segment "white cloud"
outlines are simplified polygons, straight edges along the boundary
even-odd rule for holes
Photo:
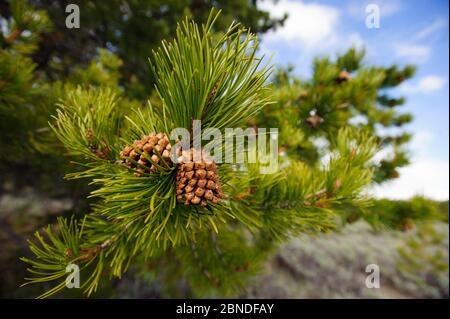
[[[380,10],[380,14],[385,17],[388,16],[394,15],[396,13],[400,11],[400,6],[399,2],[394,1],[390,0],[392,1],[381,1]],[[371,2],[373,1],[368,1]]]
[[[296,73],[305,76],[311,76],[312,69],[311,62],[315,57],[322,56],[328,56],[337,52],[344,52],[352,46],[360,49],[367,46],[360,33],[356,32],[346,32],[340,28],[344,18],[341,10],[335,6],[329,5],[289,0],[281,0],[274,3],[271,1],[261,2],[261,8],[268,11],[275,17],[282,17],[285,13],[289,16],[284,25],[263,35],[260,49],[263,54],[274,57],[273,61],[282,65],[288,62],[293,63],[296,67]],[[286,55],[290,56],[290,60],[284,60],[280,58]]]
[[[443,77],[437,76],[428,76],[424,77],[419,81],[418,86],[419,90],[426,92],[431,92],[440,90],[444,85],[446,81]]]
[[[446,79],[440,76],[434,75],[423,76],[416,84],[403,83],[399,88],[401,92],[408,94],[425,94],[435,92],[441,90],[444,86],[446,82]]]
[[[429,131],[422,130],[415,133],[413,138],[410,144],[411,150],[416,154],[426,153],[429,146],[433,139],[433,134]]]
[[[421,195],[438,200],[447,200],[449,197],[449,163],[448,159],[438,159],[429,157],[430,150],[434,137],[430,131],[418,131],[411,142],[410,147],[413,156],[412,163],[405,167],[399,169],[400,178],[376,186],[371,190],[374,195],[379,198],[404,199],[410,198],[416,195]]]
[[[380,198],[403,199],[407,199],[417,195],[421,195],[438,200],[445,200],[449,199],[449,160],[427,159],[422,159],[414,162],[409,166],[399,169],[400,174],[400,178],[383,184],[378,186],[374,187],[373,192],[375,196]]]
[[[415,38],[419,40],[428,37],[438,30],[443,27],[447,24],[445,20],[440,18],[438,19],[437,19],[432,23],[418,32],[417,33],[415,37]]]
[[[427,62],[432,52],[431,46],[419,43],[427,40],[440,29],[447,25],[447,21],[443,19],[439,18],[430,24],[413,34],[408,42],[402,42],[393,44],[394,54],[395,52],[396,57],[406,59],[408,62],[420,64],[421,63]]]
[[[260,4],[261,8],[270,12],[272,16],[280,17],[287,13],[288,17],[283,27],[279,27],[276,31],[271,31],[263,37],[267,41],[282,41],[296,45],[301,44],[305,49],[309,49],[326,46],[336,42],[336,38],[335,31],[339,21],[339,10],[335,7],[319,4],[298,2],[296,1],[282,0],[274,4],[271,2],[263,2]]]
[[[431,48],[425,45],[413,44],[402,43],[394,44],[394,51],[397,57],[402,58],[406,58],[411,62],[418,63],[422,63],[427,61],[431,52]]]

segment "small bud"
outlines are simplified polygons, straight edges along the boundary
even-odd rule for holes
[[[66,256],[67,257],[71,258],[73,257],[73,253],[71,249],[69,248],[65,248],[64,253]]]

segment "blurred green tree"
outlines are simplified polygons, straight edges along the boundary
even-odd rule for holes
[[[312,165],[317,165],[322,157],[329,152],[328,146],[340,128],[348,126],[362,129],[376,136],[383,153],[387,153],[375,164],[375,181],[379,183],[399,176],[398,168],[409,164],[409,157],[405,145],[411,139],[411,134],[403,130],[404,125],[412,121],[412,115],[397,110],[406,100],[402,97],[393,97],[389,95],[389,89],[393,89],[414,75],[415,70],[413,66],[399,67],[395,65],[390,67],[382,67],[367,65],[363,62],[365,51],[353,48],[333,60],[326,58],[318,58],[314,60],[312,78],[301,80],[294,76],[292,67],[278,69],[274,76],[273,87],[274,104],[263,112],[253,125],[264,127],[279,127],[281,150],[289,157],[294,157]]]
[[[44,11],[31,10],[24,1],[14,1],[9,8],[9,17],[3,16],[3,5],[1,19],[3,26],[0,30],[0,117],[2,121],[0,128],[0,144],[2,148],[0,155],[0,161],[21,162],[27,160],[27,150],[29,150],[29,135],[33,130],[46,125],[48,118],[40,116],[38,108],[34,106],[45,100],[46,93],[44,80],[35,72],[36,65],[29,56],[37,50],[40,34],[51,29],[51,24]]]
[[[366,212],[362,216],[364,219],[377,228],[382,228],[386,227],[403,231],[407,231],[413,228],[415,223],[420,223],[428,221],[441,221],[448,222],[448,210],[442,207],[443,203],[430,200],[420,196],[416,196],[408,200],[391,200],[385,199],[375,200],[372,207]]]
[[[122,74],[121,85],[127,88],[127,94],[142,99],[146,99],[151,89],[155,79],[147,73],[148,67],[148,58],[161,40],[173,37],[178,22],[185,17],[193,17],[201,23],[206,22],[211,6],[222,10],[223,14],[215,26],[216,31],[224,32],[231,22],[235,20],[244,24],[256,33],[262,33],[279,25],[285,19],[272,19],[268,12],[258,9],[257,1],[241,0],[214,1],[206,0],[149,0],[71,1],[30,0],[37,8],[45,10],[54,26],[52,30],[43,34],[39,46],[33,57],[39,68],[44,70],[50,78],[54,79],[69,74],[72,68],[82,65],[86,65],[96,56],[98,48],[106,48],[122,59],[124,63],[120,70]],[[71,3],[79,5],[81,26],[79,29],[68,29],[65,24],[66,13],[64,8]]]

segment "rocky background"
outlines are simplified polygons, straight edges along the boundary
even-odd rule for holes
[[[338,232],[314,237],[306,236],[292,239],[289,243],[285,244],[269,259],[260,275],[252,279],[245,291],[240,294],[240,298],[449,298],[449,229],[446,223],[418,226],[406,232],[386,230],[375,231],[366,223],[361,221],[346,226]],[[0,283],[0,298],[34,298],[43,287],[30,286],[19,288],[27,274],[25,266],[18,258],[28,253],[26,239],[30,237],[37,225],[43,226],[60,216],[70,213],[77,204],[74,199],[61,198],[56,194],[44,195],[30,187],[20,187],[19,191],[16,185],[8,184],[3,186],[0,198],[0,272],[2,276]],[[113,282],[110,287],[93,297],[138,298],[164,298],[162,283],[150,274],[142,276],[131,271],[122,280]],[[370,289],[365,286],[366,274],[365,269],[368,264],[377,264],[380,269],[380,289]],[[72,297],[68,294],[58,297]],[[179,290],[183,291],[182,282]]]

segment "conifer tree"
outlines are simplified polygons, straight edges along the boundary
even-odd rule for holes
[[[36,62],[53,78],[57,78],[71,72],[71,68],[78,65],[86,65],[96,56],[98,48],[107,48],[115,52],[125,63],[121,68],[122,78],[121,84],[127,88],[127,95],[145,100],[155,80],[152,74],[147,73],[147,59],[150,52],[157,47],[162,39],[173,37],[176,28],[177,22],[185,17],[195,17],[198,22],[205,22],[211,7],[215,7],[223,11],[222,17],[216,24],[216,31],[223,31],[232,21],[237,20],[250,28],[257,33],[264,32],[282,23],[285,19],[275,19],[270,17],[269,13],[258,8],[256,1],[229,0],[225,1],[163,0],[138,0],[128,1],[118,0],[98,1],[85,0],[81,1],[71,0],[58,1],[46,0],[29,0],[36,7],[46,11],[55,28],[50,32],[45,33],[41,42],[39,51],[34,56]],[[74,4],[79,5],[81,29],[68,29],[65,25],[65,9],[68,4]]]
[[[292,74],[294,68],[280,69],[276,72],[273,83],[273,93],[275,105],[261,113],[254,125],[282,127],[280,139],[281,150],[286,152],[288,156],[298,158],[312,165],[316,165],[320,159],[327,151],[326,146],[340,128],[347,126],[360,128],[376,136],[379,147],[389,154],[374,164],[375,172],[374,180],[379,183],[399,177],[398,168],[409,164],[406,145],[412,135],[401,128],[412,121],[412,115],[398,110],[405,102],[405,98],[391,96],[389,91],[413,76],[415,71],[413,66],[408,65],[403,68],[393,65],[389,67],[371,66],[364,63],[365,51],[353,48],[333,60],[327,57],[314,59],[312,78],[303,80],[299,79]]]
[[[2,170],[9,171],[13,165],[19,165],[22,169],[28,166],[38,167],[42,172],[48,172],[48,168],[55,170],[61,150],[61,146],[48,126],[49,116],[55,112],[55,103],[69,91],[78,85],[89,86],[108,87],[117,92],[124,92],[120,85],[122,75],[120,69],[123,63],[116,55],[104,49],[99,49],[94,57],[87,65],[75,64],[66,75],[55,80],[46,70],[41,70],[35,60],[35,56],[44,35],[54,29],[45,10],[39,10],[28,4],[26,0],[12,0],[1,7],[1,19],[4,26],[0,31],[0,114],[2,121],[0,129],[0,145],[3,151],[0,155]],[[124,103],[136,105],[140,102],[124,97]]]
[[[0,115],[2,122],[0,129],[0,146],[2,150],[0,160],[16,163],[22,161],[28,157],[31,149],[29,136],[31,131],[45,125],[47,118],[41,116],[36,104],[45,99],[44,83],[35,72],[36,66],[29,56],[36,51],[40,34],[50,29],[51,25],[45,12],[34,10],[27,5],[25,1],[13,1],[10,6],[9,19],[1,12],[2,26],[0,30]]]
[[[178,26],[174,41],[165,41],[154,51],[152,69],[156,82],[155,88],[161,102],[161,107],[120,107],[120,92],[107,87],[78,87],[70,90],[60,103],[51,127],[70,155],[75,156],[81,169],[67,175],[68,179],[82,179],[94,185],[91,196],[98,200],[82,220],[59,218],[58,225],[37,233],[29,245],[36,258],[21,258],[28,264],[31,275],[27,283],[53,283],[53,287],[39,297],[49,297],[65,288],[66,268],[71,263],[80,266],[82,291],[89,296],[96,291],[104,277],[119,278],[131,266],[155,265],[170,286],[170,280],[183,278],[194,288],[193,295],[229,295],[244,285],[246,277],[254,273],[274,246],[298,233],[330,231],[335,226],[338,207],[345,205],[365,205],[364,188],[371,182],[373,170],[369,162],[377,150],[375,138],[354,128],[342,127],[337,131],[330,147],[332,153],[324,166],[309,166],[294,158],[289,159],[279,158],[279,169],[271,174],[261,174],[266,159],[259,154],[255,163],[246,152],[244,165],[238,166],[208,158],[202,162],[192,163],[191,154],[206,151],[208,144],[204,142],[199,146],[189,145],[180,163],[165,155],[165,151],[177,149],[177,141],[170,136],[173,129],[184,128],[193,133],[194,120],[201,120],[201,129],[216,128],[223,133],[225,129],[242,127],[265,109],[273,107],[267,82],[271,68],[257,56],[258,38],[238,24],[232,24],[220,38],[211,33],[218,14],[212,12],[203,26],[187,20]]]
[[[415,223],[423,223],[441,221],[445,221],[448,214],[448,210],[440,209],[438,203],[432,200],[420,196],[416,196],[408,200],[398,200],[380,199],[372,202],[372,206],[362,217],[376,228],[388,228],[406,231],[411,230],[415,225]]]

